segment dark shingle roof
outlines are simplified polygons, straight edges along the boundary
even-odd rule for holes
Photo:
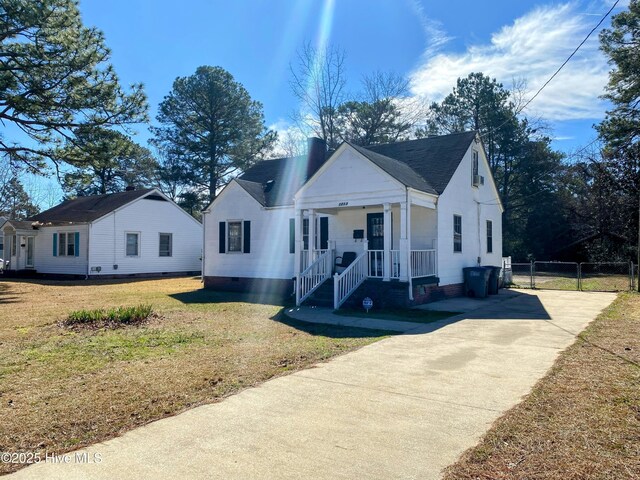
[[[27,230],[29,230],[33,228],[32,221],[22,220],[24,221],[14,220],[0,220],[0,227],[2,227],[6,224],[8,224],[12,226],[16,229]]]
[[[359,147],[355,145],[349,144],[359,152],[387,173],[392,176],[405,185],[428,193],[436,194],[438,193],[424,178],[411,168],[408,164],[373,151],[368,148]]]
[[[151,192],[154,189],[142,189],[103,195],[94,195],[68,200],[56,206],[37,215],[31,217],[27,220],[31,222],[52,223],[67,222],[80,223],[93,221]]]
[[[367,146],[365,149],[396,160],[409,166],[413,173],[421,178],[439,194],[443,192],[460,163],[470,144],[475,139],[476,133],[472,131],[453,134],[386,144]],[[410,184],[411,180],[406,178],[409,173],[405,170],[394,170],[390,171],[384,170],[407,186],[431,193],[423,188],[414,185],[418,185],[419,181],[413,180],[414,186]]]
[[[293,196],[307,180],[307,155],[283,158],[262,161],[250,168],[240,177],[236,181],[254,198],[262,205],[269,207],[288,205],[293,204]]]
[[[405,185],[430,194],[442,194],[475,136],[475,131],[462,133],[363,147],[349,144],[373,163]],[[291,205],[295,194],[317,169],[307,173],[307,156],[302,156],[260,161],[235,180],[261,205],[268,207]]]

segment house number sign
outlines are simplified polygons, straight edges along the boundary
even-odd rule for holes
[[[348,206],[349,202],[339,202],[338,206],[340,207],[344,206]]]

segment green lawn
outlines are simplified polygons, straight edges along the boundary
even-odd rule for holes
[[[387,332],[336,326],[301,323],[284,319],[280,312],[285,304],[281,300],[265,296],[233,294],[204,290],[198,278],[176,278],[157,280],[106,282],[0,281],[0,452],[36,452],[57,454],[113,437],[135,427],[204,403],[214,402],[271,378],[304,368],[384,338]],[[65,327],[62,323],[73,310],[138,305],[142,303],[151,305],[155,315],[140,324],[101,328]],[[0,464],[0,474],[15,470],[19,465]]]

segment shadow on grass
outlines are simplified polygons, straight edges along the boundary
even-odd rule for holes
[[[268,293],[254,293],[236,292],[220,291],[202,288],[194,291],[172,294],[169,296],[185,304],[230,303],[244,303],[268,305],[286,307],[292,304],[281,296]]]
[[[200,280],[201,276],[169,275],[159,275],[157,276],[122,278],[108,278],[86,279],[40,278],[26,278],[12,277],[8,276],[4,277],[0,276],[0,281],[10,283],[23,283],[41,285],[49,285],[63,287],[112,285],[138,283],[168,279],[187,279]]]
[[[12,290],[9,283],[5,282],[0,277],[0,304],[20,303],[20,298]]]

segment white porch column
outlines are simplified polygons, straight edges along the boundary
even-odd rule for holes
[[[303,248],[302,232],[303,222],[303,211],[296,208],[295,212],[294,223],[294,243],[295,247],[294,260],[294,273],[297,277],[301,272],[301,256]]]
[[[311,208],[308,212],[309,231],[308,250],[308,265],[311,265],[315,260],[314,256],[315,244],[316,216],[315,211]]]
[[[392,233],[391,216],[391,207],[389,203],[384,203],[383,206],[384,210],[383,223],[384,232],[383,245],[383,281],[389,281],[391,273],[391,251],[392,247],[391,242]]]
[[[407,201],[400,203],[400,240],[399,244],[400,252],[399,251],[400,259],[400,281],[409,281],[408,269],[409,265],[409,248],[410,248],[408,236],[409,228],[408,210]]]

